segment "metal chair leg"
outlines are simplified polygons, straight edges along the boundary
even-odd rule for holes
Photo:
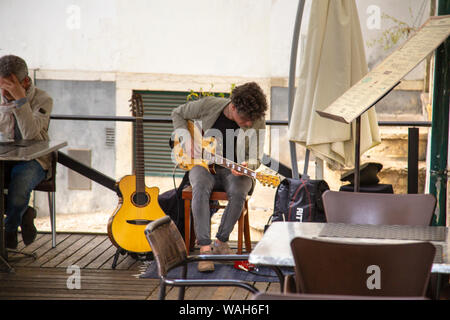
[[[9,264],[7,260],[0,255],[0,263],[4,265],[5,267],[6,265],[7,272],[11,273],[15,273],[15,271],[13,267]],[[0,270],[1,272],[1,268]]]
[[[48,192],[48,198],[50,217],[51,226],[52,238],[52,248],[55,248],[56,246],[56,211],[55,200],[55,196],[54,192]]]
[[[165,300],[166,283],[165,282],[162,278],[160,281],[159,299],[160,300]]]
[[[7,251],[10,253],[13,253],[23,255],[27,257],[33,258],[35,260],[37,259],[37,255],[34,253],[30,253],[19,251],[20,250],[10,249],[8,247]]]
[[[185,294],[185,286],[181,286],[179,289],[179,293],[178,300],[184,300]],[[182,279],[186,279],[187,273],[187,264],[184,264],[182,268]]]

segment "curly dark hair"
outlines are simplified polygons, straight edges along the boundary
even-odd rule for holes
[[[16,75],[19,81],[24,80],[28,75],[28,68],[26,62],[21,58],[17,56],[13,55],[5,55],[0,58],[0,77],[8,77],[12,74]]]
[[[231,94],[231,100],[237,109],[238,113],[247,119],[253,121],[264,117],[268,107],[266,99],[266,96],[261,88],[257,83],[253,82],[249,82],[239,86],[235,87]]]

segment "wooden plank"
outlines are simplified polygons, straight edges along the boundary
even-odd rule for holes
[[[166,300],[178,300],[178,297],[180,288],[178,287],[169,287],[166,293]],[[158,289],[157,293],[159,294],[159,287],[158,285]]]
[[[24,249],[27,246],[24,243],[22,239],[21,232],[19,232],[18,235],[18,246],[16,250],[20,251]],[[35,241],[39,240],[40,238],[45,236],[44,234],[40,233],[38,233],[36,237]]]
[[[119,299],[131,299],[135,300],[137,299],[141,300],[145,299],[145,293],[137,294],[133,292],[129,293],[123,290],[114,290],[108,291],[100,289],[96,290],[82,290],[73,289],[75,290],[63,289],[50,289],[36,288],[33,290],[24,291],[23,289],[19,289],[16,291],[0,292],[0,298],[5,299],[24,299],[28,298],[37,299],[46,299],[50,298],[57,299],[112,299],[116,300]]]
[[[95,238],[95,236],[91,235],[83,235],[83,236],[73,243],[65,250],[59,254],[54,258],[43,265],[41,266],[46,267],[55,267],[67,260],[79,250],[87,243],[91,241],[91,240]]]
[[[185,300],[196,300],[200,292],[203,288],[201,287],[194,287],[190,286],[192,287],[188,287],[185,292]]]
[[[80,286],[81,284],[81,289],[97,290],[101,287],[101,290],[122,290],[143,292],[143,291],[147,292],[148,288],[156,285],[152,283],[147,283],[145,280],[139,283],[135,282],[120,283],[116,282],[112,279],[108,282],[103,282],[95,281],[95,279],[87,280],[81,276]],[[35,281],[26,279],[19,279],[4,281],[1,286],[2,291],[14,290],[19,289],[26,290],[34,288],[51,289],[67,289],[67,279],[69,275],[67,275],[66,279],[56,279]]]
[[[25,250],[36,253],[38,257],[35,261],[27,259],[13,259],[12,265],[15,269],[16,273],[0,273],[0,299],[151,299],[158,299],[159,291],[159,280],[139,278],[139,274],[147,268],[145,263],[136,260],[129,255],[121,256],[116,270],[111,270],[112,258],[117,249],[109,242],[108,235],[57,233],[58,246],[51,248],[51,234],[45,233],[38,233],[37,240],[31,245],[26,248],[23,242],[19,243],[19,250]],[[246,290],[232,287],[188,287],[186,290],[185,299],[215,299],[226,300],[232,297],[236,298],[245,298],[249,296]],[[74,263],[80,267],[81,290],[75,289],[71,290],[67,288],[67,281],[72,274],[66,268]],[[167,287],[167,300],[177,299],[179,288]],[[256,285],[262,288],[269,286],[267,283],[259,283]]]
[[[120,254],[117,263],[116,269],[119,270],[128,270],[132,269],[135,270],[139,270],[139,266],[143,263],[136,260],[126,253],[127,254]],[[104,269],[112,269],[112,265],[114,257],[114,255],[117,249],[115,247],[114,250],[113,256],[112,256],[99,268]]]
[[[136,260],[132,257],[129,255],[125,255],[123,259],[117,264],[116,269],[119,270],[139,270],[139,268],[142,263],[142,262]]]
[[[158,280],[158,284],[156,288],[151,292],[147,298],[147,300],[158,300],[159,298],[159,282]],[[174,288],[170,286],[169,286],[167,287],[166,288],[166,300],[167,298],[167,297]]]
[[[210,299],[213,300],[229,300],[233,293],[236,288],[237,287],[229,287],[221,286],[223,287],[218,287],[217,289],[211,297]]]
[[[82,238],[82,235],[76,234],[57,234],[57,246],[48,251],[43,255],[38,257],[36,260],[26,265],[32,267],[40,267],[44,265],[53,259],[59,254],[67,249],[71,245],[75,242]]]
[[[17,277],[32,277],[49,278],[61,276],[67,277],[67,268],[45,268],[23,267],[16,268],[16,273],[0,273],[0,279],[9,279]],[[81,273],[86,277],[99,278],[110,279],[108,278],[123,279],[132,279],[135,281],[148,281],[146,280],[158,282],[159,281],[155,279],[148,279],[135,277],[135,272],[126,270],[122,271],[110,270],[82,269],[81,268]]]
[[[157,289],[158,283],[151,279],[138,279],[132,276],[132,272],[128,271],[114,272],[91,272],[96,270],[82,270],[80,277],[81,281],[81,289],[75,289],[71,290],[67,288],[67,279],[69,275],[65,273],[65,269],[61,268],[18,268],[16,273],[12,274],[0,274],[0,298],[10,299],[11,298],[31,298],[48,299],[52,298],[69,299],[145,299],[149,291]],[[123,281],[116,281],[118,276]],[[99,275],[103,275],[103,279],[99,279]],[[38,271],[46,270],[42,273]]]
[[[107,236],[97,236],[94,241],[90,242],[86,247],[85,245],[84,251],[87,251],[87,254],[81,259],[76,262],[76,264],[82,268],[84,268],[97,258],[97,257],[105,251],[111,246],[111,242],[109,240]]]
[[[49,237],[43,237],[39,239],[41,240],[45,240],[45,241],[40,247],[33,251],[37,258],[33,260],[34,259],[27,258],[29,259],[21,259],[16,263],[14,263],[14,267],[23,266],[29,265],[35,263],[35,261],[44,256],[51,250],[52,250],[52,245],[51,236]],[[57,239],[58,243],[64,240],[68,237],[69,237],[69,234],[64,234],[62,235],[57,235],[56,239]]]
[[[271,282],[268,287],[266,291],[266,292],[271,293],[280,293],[280,283],[278,282]]]
[[[85,266],[85,268],[94,269],[101,269],[104,265],[106,269],[110,269],[112,268],[112,260],[116,251],[118,249],[109,242],[109,246],[106,250],[95,258],[92,262]],[[106,241],[104,242],[105,246],[108,242]],[[111,263],[107,264],[109,260]]]
[[[58,263],[57,267],[67,267],[76,264],[81,268],[85,267],[81,263],[82,258],[84,257],[92,250],[104,241],[106,239],[102,236],[94,236],[93,238],[86,242],[84,242],[82,246],[74,253],[59,264]]]
[[[45,236],[41,236],[38,238],[37,236],[34,242],[27,246],[24,245],[22,240],[20,247],[19,244],[17,250],[21,252],[28,253],[32,253],[38,249],[40,247],[46,242],[47,242],[47,238]],[[11,259],[17,257],[22,257],[22,255],[18,254],[12,254],[14,253],[10,254]]]
[[[236,290],[234,290],[230,298],[230,300],[244,300],[248,299],[249,293],[251,293],[247,290],[242,288],[236,288]]]

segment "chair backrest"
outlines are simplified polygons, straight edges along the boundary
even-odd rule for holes
[[[431,244],[426,242],[401,244],[353,244],[338,242],[332,242],[300,238],[296,238],[291,241],[291,246],[295,262],[295,268],[297,292],[312,294],[326,294],[372,296],[425,296],[436,248]]]
[[[253,300],[431,300],[428,298],[423,296],[415,297],[391,297],[369,296],[363,296],[341,295],[330,295],[314,294],[292,293],[283,294],[281,293],[274,293],[260,292],[255,294],[250,298]]]
[[[425,226],[430,225],[436,202],[435,196],[428,194],[387,194],[365,193],[326,191],[322,196],[327,222],[339,223],[383,225],[416,225]]]
[[[165,216],[148,224],[145,230],[145,234],[153,252],[158,268],[158,273],[160,277],[165,277],[171,269],[182,264],[187,258],[187,254],[183,238],[176,226],[169,216]]]

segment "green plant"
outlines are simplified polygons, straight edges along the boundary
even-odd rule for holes
[[[214,86],[212,83],[211,86],[210,91],[203,91],[203,87],[202,89],[201,87],[199,91],[195,91],[191,89],[189,94],[186,99],[187,100],[196,100],[200,99],[204,97],[210,96],[223,97],[221,98],[229,97],[234,89],[236,85],[232,82],[231,87],[229,93],[217,92],[213,92],[212,90]]]
[[[376,45],[382,45],[385,50],[387,50],[393,47],[403,38],[407,39],[412,32],[418,29],[410,26],[406,23],[398,19],[387,14],[383,13],[381,18],[383,19],[392,21],[394,24],[394,26],[382,32],[381,37],[372,41],[367,41],[366,43],[369,48]]]

